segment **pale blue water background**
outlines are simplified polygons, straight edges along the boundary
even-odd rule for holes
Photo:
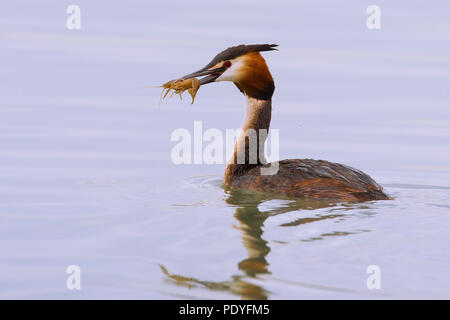
[[[185,298],[258,298],[281,299],[320,298],[450,298],[450,104],[450,37],[449,4],[445,1],[342,1],[278,1],[213,1],[132,1],[113,3],[109,1],[3,1],[0,10],[0,298],[145,298],[160,299]],[[378,181],[395,200],[306,210],[309,205],[228,195],[219,187],[224,165],[174,166],[170,160],[171,134],[177,127],[192,130],[194,120],[203,120],[204,128],[238,128],[244,112],[244,99],[231,83],[212,84],[200,89],[194,106],[174,98],[157,107],[161,91],[142,87],[158,84],[198,69],[225,47],[242,43],[279,43],[279,52],[264,53],[276,82],[272,127],[280,130],[281,148],[280,158],[314,158],[339,162],[361,169]],[[65,29],[67,5],[79,4],[82,11],[82,29],[76,32]],[[382,7],[382,30],[374,31],[366,29],[366,7],[372,3]],[[66,289],[67,265],[80,265],[82,272],[82,289],[74,292]],[[381,290],[366,289],[366,267],[375,264],[381,268]],[[162,265],[171,273],[194,279],[177,281],[166,276],[158,265]]]

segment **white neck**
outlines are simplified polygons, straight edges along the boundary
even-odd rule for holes
[[[247,108],[245,117],[241,128],[241,132],[236,142],[233,155],[228,162],[225,174],[225,183],[227,183],[227,177],[231,179],[232,176],[243,173],[247,170],[252,168],[265,162],[264,155],[265,142],[267,137],[271,119],[271,100],[260,100],[247,97]]]

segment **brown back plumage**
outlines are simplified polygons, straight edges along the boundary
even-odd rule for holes
[[[382,189],[371,177],[359,170],[340,164],[322,160],[302,159],[290,159],[279,161],[279,171],[274,175],[261,175],[260,171],[261,166],[255,167],[239,175],[235,175],[231,180],[228,186],[234,189],[239,189],[273,193],[293,198],[309,198],[340,202],[354,202],[372,200],[385,200],[390,198],[383,193]]]

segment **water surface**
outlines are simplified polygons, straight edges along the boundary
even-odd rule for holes
[[[0,298],[93,298],[212,299],[389,298],[449,298],[450,152],[449,72],[450,62],[448,3],[436,0],[426,8],[420,1],[378,1],[382,9],[382,30],[370,31],[365,27],[365,7],[358,1],[347,1],[336,8],[331,1],[280,2],[230,1],[225,5],[194,1],[165,4],[131,1],[121,5],[103,1],[78,1],[82,11],[82,30],[69,32],[65,27],[67,2],[47,1],[17,1],[2,5],[0,17],[0,221]],[[201,88],[194,105],[173,98],[158,106],[160,90],[146,88],[198,69],[224,48],[237,43],[279,43],[279,52],[264,53],[276,82],[272,127],[280,130],[280,158],[313,158],[341,162],[369,173],[395,200],[350,204],[334,204],[274,198],[268,195],[224,191],[220,186],[224,165],[175,165],[170,161],[171,133],[179,127],[192,131],[194,120],[202,120],[204,128],[238,128],[244,112],[244,99],[232,84],[222,83]],[[75,264],[82,268],[82,290],[66,289],[66,267]],[[368,265],[379,265],[382,277],[382,290],[369,290],[366,285]]]

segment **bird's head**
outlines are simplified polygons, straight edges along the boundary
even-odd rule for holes
[[[275,88],[273,79],[264,59],[259,52],[264,51],[276,50],[276,44],[257,44],[253,45],[240,45],[228,48],[217,55],[203,68],[179,79],[186,79],[204,77],[198,80],[200,85],[221,81],[231,81],[237,86],[242,93],[249,97],[262,100],[267,100],[271,98]]]

